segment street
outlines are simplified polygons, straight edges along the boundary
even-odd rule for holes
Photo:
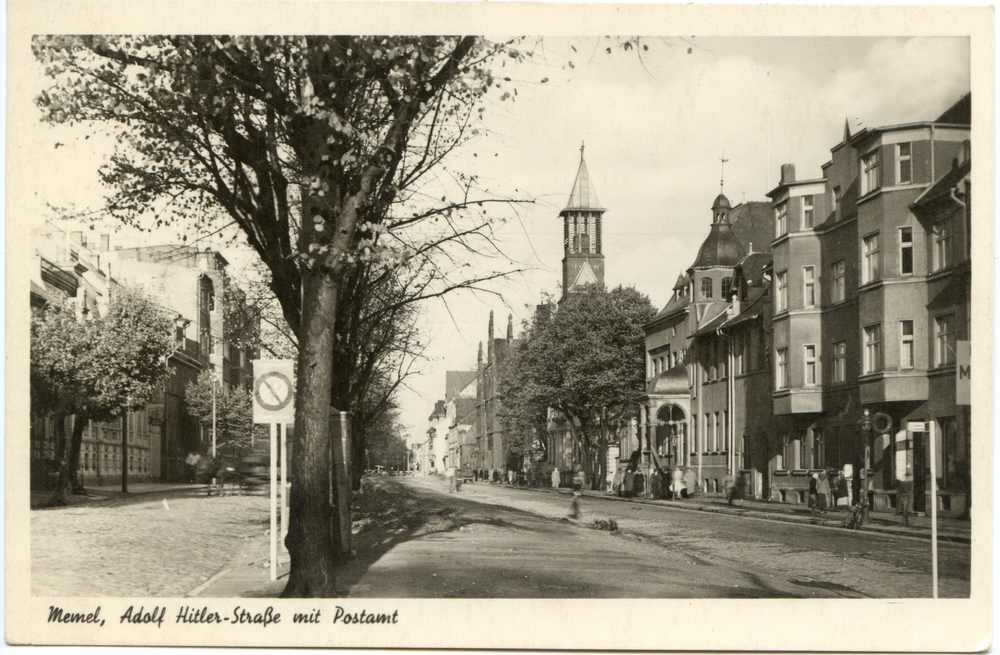
[[[902,598],[931,596],[930,542],[926,539],[782,522],[586,496],[580,498],[580,518],[567,519],[571,494],[483,483],[463,484],[457,493],[450,493],[442,477],[375,477],[367,477],[354,505],[354,547],[357,554],[338,571],[337,586],[348,597],[503,598]],[[277,596],[285,583],[268,581],[268,502],[265,496],[205,497],[202,491],[143,494],[81,506],[32,512],[32,593],[36,595],[176,597],[194,593],[204,597]],[[941,542],[939,548],[941,597],[967,597],[970,589],[970,545]],[[620,531],[609,531],[612,520]]]
[[[435,505],[452,520],[445,530],[428,526],[380,557],[350,591],[351,596],[378,595],[369,592],[392,586],[398,595],[432,597],[691,597],[714,598],[777,597],[931,597],[931,565],[929,540],[762,520],[587,497],[582,499],[582,517],[575,522],[562,522],[569,509],[570,495],[480,483],[463,485],[457,494],[449,494],[440,479],[432,477],[391,478],[415,494],[408,502],[426,509]],[[966,544],[939,543],[940,597],[968,597],[970,549]],[[588,527],[596,521],[615,520],[622,534],[613,534]]]

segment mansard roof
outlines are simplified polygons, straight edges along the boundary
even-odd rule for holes
[[[710,234],[703,243],[691,268],[734,267],[743,258],[743,250],[729,223],[724,222],[712,223]]]

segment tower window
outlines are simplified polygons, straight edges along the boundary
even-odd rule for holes
[[[703,300],[709,300],[713,298],[713,282],[711,278],[706,277],[701,279],[701,296]]]
[[[732,278],[728,277],[723,278],[721,286],[722,290],[722,300],[729,300],[732,290]]]

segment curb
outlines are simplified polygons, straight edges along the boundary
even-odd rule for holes
[[[809,517],[800,517],[753,508],[741,508],[715,507],[710,505],[678,503],[673,501],[636,498],[625,498],[612,495],[602,495],[591,492],[581,492],[584,497],[634,503],[688,511],[699,511],[758,519],[830,528],[853,532],[869,532],[888,535],[909,537],[930,540],[931,536],[930,530],[911,531],[906,529],[868,524],[856,530],[845,528],[841,521]],[[942,533],[938,531],[938,542],[971,544],[971,535],[951,533]],[[549,492],[567,495],[574,493],[569,490],[534,487],[513,487],[523,491]]]

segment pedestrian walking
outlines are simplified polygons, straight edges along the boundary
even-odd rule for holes
[[[684,476],[682,471],[679,467],[675,467],[671,473],[671,484],[672,498],[675,499],[681,498],[684,492],[685,486]]]
[[[897,487],[897,514],[902,515],[904,525],[908,526],[909,516],[912,511],[913,503],[913,482],[912,475],[907,474],[905,479],[899,481]]]
[[[727,473],[724,477],[723,482],[724,489],[728,504],[728,505],[733,506],[736,495],[736,488],[735,479],[733,475]]]
[[[586,481],[585,475],[581,467],[577,469],[574,475],[574,490],[578,492],[584,488]]]
[[[579,491],[574,491],[571,500],[568,514],[568,518],[576,520],[582,517],[581,507],[580,509],[581,501],[581,495]]]
[[[652,498],[658,499],[665,495],[667,485],[663,484],[663,477],[659,469],[657,467],[650,476],[650,493]]]
[[[687,467],[684,472],[684,489],[682,493],[682,497],[687,498],[692,498],[695,494],[697,482],[697,477],[695,472],[691,467]]]
[[[818,475],[814,473],[810,476],[809,481],[808,506],[813,514],[819,513],[818,502],[818,481],[819,483]]]
[[[509,484],[513,486],[515,482],[515,473],[513,469],[508,469],[507,475],[508,481]]]
[[[630,467],[624,472],[622,487],[622,495],[627,498],[630,498],[634,496],[634,483],[635,473]]]
[[[560,485],[561,478],[559,468],[555,467],[552,472],[551,477],[551,484],[553,489],[557,489]]]
[[[453,493],[457,491],[456,476],[456,469],[453,467],[449,467],[446,471],[446,476],[449,482],[449,493]]]

